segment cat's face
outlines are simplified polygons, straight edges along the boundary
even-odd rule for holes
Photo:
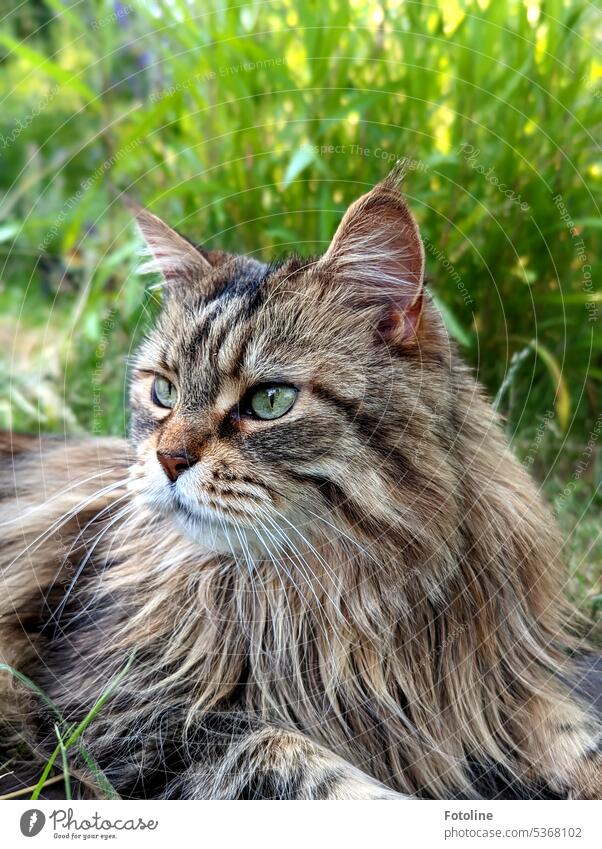
[[[152,267],[165,277],[164,307],[157,325],[137,355],[132,384],[132,437],[139,459],[141,497],[159,511],[170,514],[203,544],[225,551],[264,545],[273,551],[318,522],[324,531],[336,524],[350,534],[386,510],[386,494],[398,473],[391,458],[396,442],[415,438],[412,415],[421,411],[420,402],[407,383],[433,345],[433,334],[424,332],[423,278],[423,253],[418,231],[391,179],[380,185],[350,208],[325,256],[317,260],[289,259],[275,267],[253,259],[197,249],[149,213],[139,210],[137,219],[152,256]]]

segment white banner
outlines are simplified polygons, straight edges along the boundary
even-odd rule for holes
[[[263,849],[304,846],[308,849],[357,849],[416,847],[507,847],[532,846],[589,848],[602,846],[601,826],[602,802],[563,801],[559,802],[444,802],[434,801],[370,802],[286,802],[252,801],[248,802],[108,801],[40,802],[8,801],[0,805],[0,846],[56,847],[70,843],[103,845],[170,848],[216,846],[240,849],[257,846]]]

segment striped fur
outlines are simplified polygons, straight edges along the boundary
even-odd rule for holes
[[[570,687],[574,615],[562,596],[561,540],[530,479],[511,454],[490,406],[455,350],[422,283],[424,257],[417,228],[392,178],[352,205],[324,257],[308,261],[294,256],[276,265],[196,248],[140,210],[139,225],[166,276],[165,306],[158,323],[136,357],[131,386],[131,447],[117,440],[36,440],[7,435],[2,443],[4,458],[0,604],[0,655],[42,685],[70,722],[84,716],[103,687],[136,651],[126,681],[88,731],[85,743],[121,795],[139,798],[336,798],[601,796],[599,726]],[[25,735],[37,756],[54,747],[53,718],[5,676],[0,698],[11,739]],[[239,403],[250,387],[271,381],[292,383],[300,390],[291,412],[274,422],[240,416]],[[173,412],[152,404],[150,386],[156,372],[175,382],[180,398]],[[157,451],[193,454],[199,461],[171,484],[157,460]],[[92,780],[84,763],[77,763],[84,785]]]

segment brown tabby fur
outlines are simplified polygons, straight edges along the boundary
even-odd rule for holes
[[[132,377],[132,452],[121,440],[66,441],[5,435],[0,567],[0,657],[42,685],[69,721],[79,720],[135,649],[134,659],[121,687],[86,733],[86,745],[121,796],[198,798],[393,798],[398,794],[448,798],[504,795],[602,797],[599,727],[570,688],[571,612],[562,597],[561,540],[530,478],[511,453],[489,403],[460,359],[422,282],[424,261],[420,237],[392,175],[351,207],[324,257],[266,266],[252,259],[197,249],[149,213],[138,209],[138,220],[153,258],[150,268],[165,276],[165,305],[157,326],[139,352]],[[53,720],[10,676],[2,675],[0,697],[6,724],[43,758],[54,747]],[[282,419],[261,422],[239,414],[238,403],[251,386],[272,381],[290,383],[300,389],[296,404]],[[156,452],[183,452],[199,461],[171,485],[157,461]],[[155,372],[170,378],[180,395],[174,411],[155,407],[150,388]],[[94,783],[84,763],[75,762],[84,783]]]

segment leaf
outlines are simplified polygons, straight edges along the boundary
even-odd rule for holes
[[[78,79],[78,75],[64,69],[43,54],[29,47],[6,33],[0,32],[0,44],[34,66],[37,73],[45,74],[59,83],[66,88],[77,92],[87,100],[86,105],[99,111],[101,107],[101,101],[94,91]]]
[[[432,298],[435,304],[441,313],[446,327],[452,336],[465,347],[470,347],[472,344],[472,337],[461,325],[449,307],[442,301],[431,291]]]
[[[21,230],[21,225],[16,223],[11,224],[6,224],[0,227],[0,243],[6,242],[11,239],[18,234]]]
[[[303,145],[294,154],[286,170],[282,183],[282,189],[288,188],[304,169],[308,167],[315,159],[315,153],[312,147],[308,145]]]
[[[66,799],[71,801],[72,795],[71,786],[67,756],[66,748],[62,736],[58,727],[55,722],[54,728],[57,738],[61,756]]]
[[[570,421],[571,415],[571,397],[560,367],[555,357],[549,350],[536,340],[532,340],[528,343],[545,364],[555,386],[555,394],[554,405],[559,423],[563,431],[566,431]]]

